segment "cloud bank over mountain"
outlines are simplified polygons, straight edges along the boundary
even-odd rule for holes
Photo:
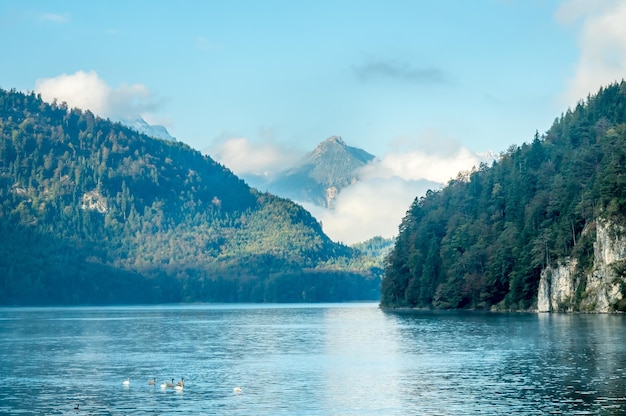
[[[333,209],[327,209],[308,203],[298,201],[322,222],[324,230],[334,240],[349,244],[363,241],[375,236],[392,237],[396,235],[401,220],[414,199],[425,194],[428,189],[437,189],[460,172],[468,170],[477,165],[482,159],[457,142],[434,131],[429,131],[418,137],[397,137],[394,143],[392,152],[382,156],[360,169],[358,173],[361,181],[342,190],[336,197]],[[162,101],[151,92],[149,88],[141,84],[110,86],[100,78],[96,72],[77,71],[77,73],[37,80],[35,90],[47,101],[67,102],[68,106],[88,109],[98,115],[116,120],[127,119],[131,116],[140,116],[150,123],[163,121],[155,118],[154,113],[162,106]],[[285,143],[280,143],[269,137],[262,141],[256,142],[244,137],[227,137],[213,143],[205,152],[241,177],[253,175],[259,177],[270,176],[291,166],[303,156],[305,152]],[[379,65],[360,68],[364,75],[414,77],[417,70],[400,66],[392,68]]]
[[[70,108],[75,107],[92,111],[96,115],[114,120],[128,119],[134,117],[141,117],[151,124],[165,124],[162,119],[156,120],[154,113],[163,104],[163,100],[156,97],[149,88],[141,84],[123,84],[117,87],[111,87],[93,71],[80,71],[70,74],[64,74],[50,78],[37,79],[35,86],[35,92],[40,94],[44,100],[50,102],[56,99],[59,103],[66,102]]]
[[[359,173],[362,180],[341,191],[336,198],[334,210],[305,205],[307,209],[323,223],[324,230],[331,238],[349,244],[360,242],[375,236],[389,238],[396,235],[401,221],[414,199],[425,194],[430,189],[436,190],[463,171],[469,170],[480,163],[481,158],[463,148],[459,148],[456,153],[445,156],[429,154],[418,150],[408,153],[397,153],[389,154],[363,167]]]
[[[244,137],[236,137],[219,141],[203,151],[220,162],[237,174],[243,176],[249,175],[268,176],[273,174],[296,162],[302,156],[301,152],[289,147],[282,145],[270,140],[259,143],[253,142]]]
[[[390,238],[397,234],[399,224],[415,198],[423,195],[430,189],[439,189],[451,179],[456,178],[461,171],[467,171],[481,162],[489,160],[468,150],[458,143],[431,132],[428,136],[413,140],[399,139],[396,144],[396,150],[373,161],[358,170],[359,181],[338,192],[334,202],[334,209],[324,208],[309,202],[297,201],[321,221],[325,232],[333,239],[348,244],[364,241],[375,236]],[[273,173],[289,168],[289,164],[303,156],[304,152],[298,155],[291,148],[283,147],[277,142],[253,143],[243,137],[222,141],[219,146],[208,150],[208,154],[243,177],[261,172]]]

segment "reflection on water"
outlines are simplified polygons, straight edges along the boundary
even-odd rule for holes
[[[624,341],[624,317],[611,315],[539,315],[539,335],[546,351],[542,354],[535,354],[535,359],[539,365],[532,365],[532,376],[543,381],[543,391],[559,404],[559,408],[581,412],[588,411],[594,414],[624,414],[626,407],[626,395],[624,382],[626,374],[626,345]]]
[[[397,316],[405,357],[413,357],[414,365],[405,369],[405,378],[422,381],[411,383],[412,393],[418,400],[411,399],[404,405],[417,414],[527,414],[596,414],[617,415],[626,413],[626,348],[623,316],[608,315],[522,314],[500,314],[457,312],[421,312]]]
[[[0,308],[0,414],[97,414],[348,415],[596,414],[609,415],[626,414],[626,334],[623,315],[496,314],[473,312],[438,312],[384,313],[373,304],[341,305],[204,305],[145,307],[75,308]],[[184,391],[158,387],[162,382],[186,378]],[[121,383],[128,377],[132,380],[128,388]],[[156,376],[157,386],[147,385]]]

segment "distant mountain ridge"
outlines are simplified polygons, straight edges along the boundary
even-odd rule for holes
[[[124,125],[131,128],[140,133],[152,137],[164,140],[171,141],[176,141],[176,138],[172,136],[169,132],[164,126],[160,125],[152,125],[146,122],[143,118],[138,116],[139,117],[130,117],[121,119],[120,122]]]
[[[267,190],[275,194],[301,202],[310,202],[328,208],[332,208],[337,194],[343,189],[359,181],[357,170],[375,159],[373,155],[360,148],[348,146],[340,136],[332,136],[322,142],[312,151],[306,154],[297,165],[281,172],[269,179],[265,186]]]

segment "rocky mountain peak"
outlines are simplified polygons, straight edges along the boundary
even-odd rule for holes
[[[342,146],[346,146],[346,144],[343,140],[341,136],[331,136],[325,140],[318,145],[318,147],[326,146],[336,144]]]
[[[373,160],[374,156],[361,149],[353,147],[347,145],[340,136],[331,136],[316,146],[314,150],[305,156],[303,164],[313,164],[323,171],[330,169],[335,170],[338,168],[346,168],[353,170]]]
[[[376,157],[361,149],[349,146],[345,143],[341,136],[331,136],[317,145],[314,150],[304,156],[298,165],[280,173],[272,181],[267,184],[269,191],[298,201],[309,202],[326,207],[332,207],[336,195],[344,188],[358,182],[357,170],[374,159]]]

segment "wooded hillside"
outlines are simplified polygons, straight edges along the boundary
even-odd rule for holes
[[[153,139],[116,123],[96,117],[91,112],[68,108],[65,104],[46,104],[38,95],[0,90],[0,298],[0,304],[119,303],[182,301],[335,301],[377,298],[380,281],[353,250],[330,240],[322,231],[320,224],[304,209],[288,200],[254,190],[220,164],[181,143]]]
[[[586,270],[591,266],[595,234],[591,231],[597,218],[609,219],[617,224],[626,224],[626,83],[622,82],[604,88],[557,119],[547,133],[519,146],[513,145],[491,166],[482,165],[470,172],[461,174],[441,190],[428,192],[424,197],[416,198],[402,222],[395,247],[387,259],[382,287],[382,307],[449,308],[486,308],[525,310],[535,305],[541,271],[549,264],[553,265],[569,257],[577,259],[579,270]]]

